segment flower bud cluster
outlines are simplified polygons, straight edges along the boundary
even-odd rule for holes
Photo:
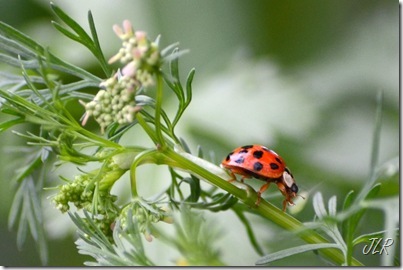
[[[100,126],[103,133],[107,126],[114,122],[121,124],[125,124],[133,122],[135,115],[142,107],[136,105],[135,100],[136,85],[134,81],[127,77],[123,76],[114,76],[101,83],[100,87],[102,88],[97,94],[93,100],[87,103],[83,103],[86,113],[83,123],[84,126],[89,116],[93,116]]]
[[[78,208],[84,208],[87,204],[91,202],[93,193],[94,192],[89,190],[85,191],[85,190],[88,185],[90,181],[86,175],[81,175],[75,177],[74,181],[72,181],[59,187],[59,192],[52,200],[55,205],[57,209],[64,213],[70,209],[69,202],[72,202]]]
[[[154,75],[160,68],[162,62],[158,44],[149,40],[145,32],[139,31],[134,32],[131,23],[126,20],[123,24],[123,29],[116,25],[114,26],[114,30],[117,35],[122,41],[122,47],[117,54],[112,57],[108,62],[111,63],[118,61],[125,66],[110,78],[104,81],[100,85],[101,90],[97,94],[93,100],[87,103],[80,101],[85,108],[86,112],[82,123],[84,126],[91,115],[99,124],[103,133],[107,126],[115,122],[122,125],[130,123],[134,121],[135,115],[142,107],[136,105],[135,96],[140,88],[154,85]]]
[[[145,87],[150,86],[154,84],[153,75],[160,69],[161,63],[161,55],[159,49],[158,44],[149,40],[146,33],[143,31],[136,31],[134,32],[130,21],[126,20],[123,23],[123,29],[116,24],[113,28],[116,34],[122,41],[122,46],[118,53],[112,57],[108,62],[111,63],[118,61],[125,65],[122,72],[124,75],[136,80],[141,85]]]
[[[105,161],[105,162],[101,169],[98,169],[88,173],[75,176],[74,180],[70,181],[63,185],[59,186],[59,192],[53,197],[53,201],[58,209],[62,212],[67,212],[70,208],[70,203],[74,204],[79,209],[85,209],[92,212],[94,205],[94,196],[98,196],[97,200],[96,211],[100,214],[107,214],[112,211],[115,211],[114,203],[118,197],[109,193],[114,183],[123,175],[126,170],[121,169],[118,165],[114,163],[112,158]]]
[[[169,210],[164,208],[158,207],[154,204],[148,204],[143,201],[136,201],[131,204],[123,209],[120,216],[121,226],[123,230],[127,228],[127,220],[128,214],[127,216],[128,211],[132,211],[133,222],[137,223],[140,232],[143,233],[147,241],[152,241],[152,230],[153,232],[152,224],[161,221],[172,224],[173,220],[168,211]]]
[[[59,192],[54,196],[52,200],[58,210],[64,213],[70,209],[70,204],[74,204],[79,209],[84,209],[91,213],[95,214],[93,220],[97,227],[108,237],[111,242],[113,240],[111,225],[115,220],[118,215],[118,207],[114,204],[118,197],[109,193],[111,186],[117,179],[111,179],[121,177],[122,173],[116,173],[116,171],[109,171],[104,174],[104,178],[99,181],[99,185],[97,189],[93,179],[100,173],[92,173],[76,176],[74,180],[67,183],[59,187]],[[94,199],[95,195],[98,198]]]
[[[58,210],[59,209],[62,213],[67,212],[70,208],[69,202],[73,204],[79,209],[85,209],[89,211],[92,211],[93,202],[95,190],[95,186],[92,180],[92,176],[88,174],[84,174],[82,175],[76,176],[74,180],[69,182],[66,184],[59,186],[59,192],[54,196],[52,200]],[[99,203],[96,210],[100,213],[107,213],[113,203],[117,198],[106,190],[98,190],[97,195],[103,199],[98,201],[103,203],[101,204]]]

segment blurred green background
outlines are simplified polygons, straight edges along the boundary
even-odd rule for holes
[[[263,144],[273,149],[283,157],[292,171],[301,190],[311,194],[320,190],[326,199],[337,194],[339,206],[350,189],[359,190],[368,176],[377,92],[382,90],[384,94],[384,109],[381,138],[380,164],[399,155],[399,5],[397,1],[373,0],[324,0],[284,1],[197,0],[140,0],[124,1],[120,0],[62,1],[55,2],[87,29],[87,11],[92,10],[102,47],[107,58],[113,55],[120,45],[112,30],[112,24],[120,24],[125,19],[130,19],[137,30],[146,30],[152,39],[161,33],[163,46],[179,41],[181,48],[190,50],[180,61],[184,79],[190,68],[196,67],[193,100],[181,123],[178,134],[186,140],[193,151],[200,144],[207,153],[214,151],[217,165],[228,152],[238,146],[248,144]],[[0,19],[36,39],[60,57],[100,75],[99,68],[90,54],[58,33],[49,22],[55,19],[46,0],[0,0]],[[22,251],[18,251],[16,245],[16,230],[8,231],[7,218],[16,184],[9,182],[18,161],[10,162],[6,147],[23,143],[9,133],[2,135],[0,170],[2,177],[0,184],[0,231],[1,247],[0,264],[12,266],[39,266],[40,262],[33,240],[29,238]],[[45,196],[42,202],[47,209],[46,224],[49,240],[50,266],[81,266],[86,257],[78,255],[74,243],[74,228],[68,218],[53,210]],[[216,244],[221,248],[224,261],[231,265],[252,265],[259,257],[253,250],[239,221],[230,213],[218,213],[211,216],[223,230],[223,236]],[[298,240],[266,221],[250,215],[256,231],[267,252],[290,246]],[[165,171],[148,166],[141,177],[159,178],[151,186],[149,181],[140,182],[139,192],[148,196],[161,189]],[[311,253],[280,261],[274,265],[323,265],[321,261]],[[383,219],[381,212],[372,211],[361,228],[365,233],[382,229]],[[382,197],[399,194],[399,182],[397,177],[383,179]],[[294,215],[301,221],[313,220],[312,199],[307,195],[305,208]],[[135,133],[125,137],[123,143],[152,145],[150,141]],[[273,187],[264,195],[280,206],[281,200],[278,191]],[[166,251],[156,262],[172,264],[175,256]],[[173,112],[176,105],[167,93],[165,110]],[[379,265],[379,255],[363,259],[370,265]],[[150,254],[161,254],[160,247],[150,246]],[[68,173],[68,169],[60,169],[55,174]],[[83,109],[78,105],[73,107],[81,114]],[[259,186],[258,181],[251,180],[252,186]]]

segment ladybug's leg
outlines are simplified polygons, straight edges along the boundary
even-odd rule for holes
[[[268,180],[264,185],[263,184],[257,193],[258,198],[256,202],[255,203],[256,207],[257,206],[260,204],[261,198],[261,194],[266,190],[267,190],[270,184],[270,183]]]
[[[282,211],[285,212],[286,210],[287,203],[287,199],[286,198],[283,202],[283,207]]]
[[[226,181],[230,182],[233,182],[237,180],[235,174],[231,173],[231,176],[232,178]],[[244,179],[248,177],[244,176],[240,179],[241,184],[242,183],[244,183]]]
[[[237,180],[235,174],[231,171],[229,171],[229,173],[231,177],[228,181],[227,179],[228,182],[233,182]]]
[[[285,212],[287,203],[288,201],[289,205],[295,205],[292,200],[290,196],[288,195],[287,195],[283,202],[283,212]]]
[[[292,203],[292,199],[290,195],[289,193],[288,195],[286,188],[282,182],[278,182],[276,183],[279,189],[285,198],[283,202],[283,212],[287,211],[286,210],[287,202],[291,205],[294,205],[293,201]]]
[[[231,179],[227,180],[227,181],[231,183],[232,182],[236,182],[237,180],[236,175],[235,177],[235,173],[239,175],[242,175],[242,179],[241,177],[240,181],[243,185],[244,181],[245,178],[250,178],[250,176],[243,173],[245,172],[242,170],[231,169],[229,172],[231,177]]]
[[[251,190],[253,190],[250,186],[244,183],[244,179],[249,177],[247,176],[242,176],[240,182],[238,182],[236,177],[234,173],[235,172],[230,171],[230,173],[231,179],[227,180],[229,183],[233,183],[236,187],[246,190],[247,194],[248,192],[248,197]]]

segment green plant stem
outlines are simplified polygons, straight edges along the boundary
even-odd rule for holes
[[[373,187],[377,179],[376,169],[378,168],[379,148],[380,144],[381,130],[382,121],[383,101],[383,93],[384,92],[380,91],[377,96],[377,106],[375,116],[375,123],[372,142],[372,151],[371,155],[370,166],[369,181],[367,181],[355,199],[353,205],[358,205],[362,203],[365,199],[365,198]],[[354,247],[353,242],[355,229],[363,213],[364,212],[353,214],[348,221],[348,230],[346,235],[347,251],[347,265],[351,265],[352,256]],[[354,208],[350,207],[349,210]]]
[[[106,147],[108,147],[122,150],[123,148],[121,145],[114,142],[110,140],[102,138],[103,137],[98,136],[91,132],[83,128],[78,124],[74,125],[71,126],[74,126],[74,130],[79,134],[76,134],[83,137],[81,138],[88,140],[89,138],[93,141],[99,143],[100,143]]]
[[[158,142],[158,138],[155,132],[147,123],[144,118],[141,114],[142,113],[137,113],[136,116],[136,118],[138,122],[147,134],[155,144]]]
[[[251,226],[247,218],[245,217],[243,209],[242,208],[244,207],[237,204],[235,204],[232,208],[237,216],[243,224],[245,227],[249,238],[252,245],[257,253],[261,256],[265,255],[264,254],[264,252],[260,245],[259,245],[257,240],[254,234]]]
[[[162,133],[161,124],[160,118],[161,118],[162,105],[163,91],[163,87],[162,78],[163,80],[162,74],[158,73],[157,74],[157,90],[156,94],[155,115],[155,125],[157,140],[160,146],[163,147],[165,146],[165,141]]]
[[[112,141],[99,136],[90,131],[89,131],[84,128],[77,122],[75,120],[68,111],[63,108],[65,115],[57,116],[61,119],[58,121],[66,123],[66,126],[72,128],[76,134],[76,135],[81,137],[86,140],[90,139],[91,140],[97,143],[100,143],[106,147],[108,147],[123,150],[123,147],[119,144]]]
[[[150,149],[142,152],[136,156],[131,166],[130,171],[131,192],[133,198],[137,198],[138,196],[136,178],[136,169],[139,164],[149,157],[155,155],[156,150],[152,149]]]
[[[255,204],[257,197],[256,192],[252,192],[249,190],[244,190],[237,187],[226,180],[218,176],[186,158],[169,148],[164,148],[164,154],[177,163],[177,167],[181,168],[199,176],[214,185],[230,193],[242,201],[247,205],[252,208],[262,216],[270,220],[279,226],[287,230],[298,232],[299,237],[308,243],[316,244],[323,243],[329,243],[325,238],[316,232],[306,227],[299,221],[293,217],[283,212],[278,208],[264,200],[262,200],[258,207]],[[345,264],[345,259],[343,253],[338,249],[325,249],[317,251],[334,262],[340,265]],[[351,264],[353,266],[361,266],[364,264],[352,257]]]

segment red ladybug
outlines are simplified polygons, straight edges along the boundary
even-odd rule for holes
[[[240,182],[243,182],[244,178],[251,178],[253,177],[262,180],[266,182],[257,193],[258,193],[258,199],[256,202],[257,206],[260,202],[262,193],[269,187],[270,183],[274,182],[285,197],[283,204],[283,211],[286,211],[287,201],[290,205],[294,205],[292,199],[297,196],[298,188],[290,171],[286,166],[285,162],[278,154],[264,146],[258,145],[247,145],[237,148],[227,155],[227,157],[222,161],[221,166],[229,170],[234,177],[233,181],[236,179],[234,174],[238,174],[243,176]]]

